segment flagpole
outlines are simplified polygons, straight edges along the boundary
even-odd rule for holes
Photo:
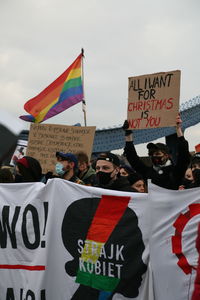
[[[84,50],[82,47],[81,51],[82,55],[82,77],[83,93],[82,108],[82,110],[84,114],[84,125],[87,126],[86,117],[86,104],[85,100],[84,85],[84,69],[83,62],[84,54]]]

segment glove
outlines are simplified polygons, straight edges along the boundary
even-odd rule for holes
[[[129,126],[129,124],[127,120],[125,120],[123,125],[122,128],[125,132],[125,136],[127,136],[131,134],[132,134],[132,130],[128,130]]]

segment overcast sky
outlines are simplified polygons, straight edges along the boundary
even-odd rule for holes
[[[181,69],[181,103],[186,101],[200,94],[200,65],[199,60],[200,38],[200,0],[123,0],[70,0],[0,0],[0,86],[1,108],[5,109],[17,117],[26,113],[23,108],[25,102],[39,93],[62,73],[80,53],[82,46],[85,50],[84,71],[85,95],[87,107],[87,125],[102,128],[122,124],[127,115],[128,77],[164,71]],[[80,103],[46,122],[61,124],[72,125],[78,122],[83,123],[83,115]],[[195,144],[200,143],[200,125],[186,129],[186,136],[189,140],[192,151]]]

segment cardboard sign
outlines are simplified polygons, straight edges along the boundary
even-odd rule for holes
[[[39,160],[42,167],[43,173],[50,171],[54,171],[55,166],[56,162],[56,151],[67,153],[68,152],[75,153],[79,151],[83,151],[87,153],[88,157],[90,158],[92,150],[95,131],[96,127],[88,127],[68,126],[49,124],[31,124],[28,143],[27,151],[26,155],[31,156]]]
[[[128,112],[127,120],[128,120],[130,129],[143,129],[163,127],[175,126],[176,122],[176,117],[179,111],[180,82],[180,72],[178,69],[177,71],[165,72],[133,77],[129,78]]]

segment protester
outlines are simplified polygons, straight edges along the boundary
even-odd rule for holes
[[[94,169],[90,166],[88,155],[84,152],[80,151],[81,152],[77,152],[76,154],[78,161],[78,172],[77,176],[87,185],[91,186],[95,184],[96,173]]]
[[[196,169],[192,171],[193,176],[194,180],[192,187],[200,187],[200,169]]]
[[[24,157],[20,159],[16,162],[15,171],[15,182],[40,182],[42,178],[42,169],[40,164],[39,161],[32,157],[28,156],[24,156]]]
[[[176,164],[173,163],[170,156],[170,151],[167,145],[160,143],[149,143],[147,146],[149,153],[148,153],[152,161],[152,166],[150,167],[145,165],[137,154],[135,147],[133,144],[132,131],[128,130],[129,126],[128,121],[124,122],[123,128],[125,131],[125,140],[126,138],[125,153],[126,157],[130,164],[136,171],[142,175],[145,180],[151,179],[153,183],[159,186],[169,189],[178,189],[179,186],[187,168],[190,160],[190,156],[188,148],[188,143],[185,139],[181,127],[182,122],[180,116],[178,114],[176,121],[177,142],[178,144],[177,160]]]
[[[127,177],[130,183],[131,187],[135,190],[139,192],[143,192],[141,193],[147,192],[147,190],[145,182],[142,176],[138,173],[134,172],[135,173],[132,173]]]
[[[12,173],[9,168],[1,168],[0,171],[0,183],[13,183],[14,181],[14,177]]]
[[[97,158],[96,165],[96,178],[97,182],[96,186],[99,187],[107,189],[123,191],[127,191],[131,192],[135,191],[130,185],[129,181],[128,181],[127,177],[123,176],[120,176],[119,172],[120,168],[120,161],[116,154],[110,153],[103,153]]]
[[[200,169],[200,152],[198,152],[194,154],[191,159],[191,167],[192,171],[196,169]]]
[[[183,179],[180,186],[179,185],[179,190],[181,190],[191,188],[192,183],[193,185],[194,179],[192,172],[192,169],[189,167],[186,171]]]
[[[185,175],[182,181],[182,184],[179,186],[179,190],[187,189],[191,188],[200,187],[200,153],[196,153],[192,156],[191,160],[190,167],[186,170]]]
[[[123,176],[128,176],[132,173],[134,173],[134,171],[130,166],[126,164],[122,164],[120,167],[120,175]]]
[[[185,174],[185,178],[192,181],[193,179],[192,169],[190,167],[186,170]]]
[[[191,187],[199,187],[200,185],[200,152],[198,152],[194,154],[191,160],[191,167],[193,179],[193,185],[192,183]]]
[[[70,153],[56,152],[57,162],[55,166],[55,171],[58,176],[63,179],[76,183],[80,184],[84,184],[82,180],[81,180],[76,176],[76,172],[78,167],[78,160],[76,156],[74,154]]]

